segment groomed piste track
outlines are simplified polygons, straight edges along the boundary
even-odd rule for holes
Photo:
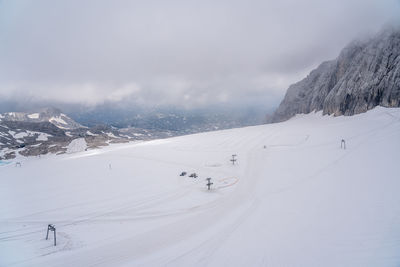
[[[388,109],[379,107],[367,113],[349,117],[329,117],[316,113],[296,116],[287,122],[185,136],[147,142],[111,146],[103,149],[56,156],[50,155],[39,158],[18,158],[21,168],[12,163],[0,165],[0,266],[400,266],[400,182],[398,166],[398,153],[400,149],[400,109]],[[45,240],[48,223],[54,224],[57,229],[57,246],[53,246],[53,239]],[[198,179],[178,175],[183,171],[199,174]],[[207,191],[206,177],[212,177],[212,190]],[[233,165],[230,161],[232,154],[237,154],[237,164]],[[346,140],[346,150],[340,147],[341,138]]]

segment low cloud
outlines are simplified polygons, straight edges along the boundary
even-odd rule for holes
[[[312,0],[256,1],[117,1],[78,1],[23,0],[19,1],[0,1],[0,96],[3,100],[40,102],[51,101],[92,106],[108,102],[128,101],[142,105],[179,105],[190,107],[235,103],[277,105],[290,84],[298,81],[321,62],[336,57],[343,46],[353,39],[374,33],[398,17],[400,6],[398,1],[349,0],[327,1]]]

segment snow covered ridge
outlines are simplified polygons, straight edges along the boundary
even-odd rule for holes
[[[59,128],[63,129],[67,129],[71,130],[72,129],[85,128],[85,127],[76,122],[63,113],[59,110],[55,108],[46,108],[36,112],[10,112],[2,114],[0,118],[5,121],[33,122],[49,122]]]
[[[98,125],[91,127],[84,126],[76,122],[58,109],[52,108],[45,108],[45,109],[28,112],[8,112],[0,115],[0,159],[11,159],[20,156],[35,156],[44,155],[49,153],[56,154],[68,153],[68,146],[74,139],[84,138],[87,145],[86,149],[92,149],[107,146],[112,143],[122,143],[139,140],[151,140],[205,131],[216,130],[212,125],[204,124],[198,128],[192,128],[172,127],[181,130],[170,130],[160,126],[165,124],[170,126],[175,123],[179,124],[179,122],[173,114],[168,114],[165,121],[161,122],[159,127],[141,128],[132,127],[119,129],[111,126],[103,125]],[[146,121],[144,125],[151,125],[150,121]],[[235,126],[227,124],[223,128]]]
[[[287,122],[191,135],[141,143],[110,146],[101,150],[26,160],[19,166],[9,164],[0,167],[0,266],[237,266],[367,266],[398,266],[400,262],[400,205],[398,159],[400,148],[400,109],[379,107],[365,113],[349,117],[322,116],[321,112],[295,116]],[[57,230],[57,247],[51,235],[46,239],[47,224],[53,224]],[[179,175],[184,172],[198,174],[197,179]],[[207,177],[213,182],[210,192],[206,186]],[[232,154],[236,154],[237,161],[234,166],[230,161]],[[341,148],[341,140],[345,140],[346,148]]]
[[[95,127],[89,128],[81,125],[56,109],[52,108],[48,108],[35,112],[30,112],[26,113],[18,112],[11,112],[5,113],[0,116],[0,160],[5,159],[10,159],[21,156],[37,156],[51,153],[56,154],[69,153],[106,146],[112,143],[122,143],[138,139],[128,133],[122,133],[117,129],[105,126],[100,129]],[[83,139],[86,145],[75,146],[75,139],[81,140]]]
[[[125,134],[121,134],[118,130],[110,130],[106,132],[92,130],[88,132],[87,128],[82,128],[71,130],[67,130],[59,128],[48,122],[40,122],[34,123],[30,122],[10,121],[0,121],[0,160],[5,159],[10,159],[21,156],[37,156],[51,153],[55,154],[59,154],[76,152],[86,149],[92,149],[107,146],[111,143],[123,143],[138,139]],[[84,140],[86,146],[82,149],[83,146],[79,145],[80,149],[73,148],[76,140]]]
[[[84,150],[100,148],[113,143],[125,143],[130,141],[158,139],[168,137],[179,134],[174,132],[132,128],[118,129],[114,127],[105,125],[98,125],[90,128],[81,125],[57,109],[52,108],[48,108],[37,111],[24,113],[20,112],[9,112],[0,115],[0,160],[11,159],[21,156],[38,156],[48,154],[59,154],[76,152]],[[76,138],[80,140],[84,139],[86,146],[80,145],[78,150],[75,142]]]
[[[29,118],[34,119],[39,119],[40,114],[38,113],[35,113],[27,115]]]

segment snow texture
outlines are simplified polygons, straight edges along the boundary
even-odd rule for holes
[[[111,132],[108,132],[106,133],[109,137],[114,138],[120,138],[116,136]]]
[[[398,153],[400,149],[400,109],[378,107],[366,113],[348,117],[322,116],[321,112],[295,116],[287,122],[185,136],[136,144],[112,145],[103,149],[56,156],[51,155],[23,160],[20,168],[10,164],[0,167],[0,266],[345,266],[400,266],[400,183],[398,167]],[[48,223],[56,224],[58,245],[53,247],[53,239],[45,240]],[[199,174],[198,179],[178,175],[183,171]],[[205,180],[209,176],[214,184],[211,191],[206,191]],[[230,161],[232,154],[237,154],[237,164],[232,165]],[[342,139],[346,140],[346,149],[339,148]],[[83,139],[73,146],[83,147]]]
[[[38,113],[35,113],[27,115],[30,119],[39,119],[39,115],[41,114]]]
[[[47,138],[51,136],[51,135],[44,133],[38,133],[39,135],[36,140],[39,141],[46,141],[49,139]]]
[[[86,134],[92,136],[98,136],[98,134],[93,134],[92,132],[88,131],[86,131]]]
[[[15,134],[13,137],[17,139],[23,138],[29,136],[29,134],[25,132],[22,132]]]
[[[58,123],[67,125],[67,124],[62,118],[58,116],[59,117],[52,117],[48,120],[53,123],[53,122],[57,122]]]
[[[87,148],[87,144],[84,138],[79,138],[71,141],[69,145],[67,147],[67,153],[74,153],[83,151]]]

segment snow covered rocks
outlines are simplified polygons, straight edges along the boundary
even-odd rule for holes
[[[79,138],[71,141],[67,147],[67,153],[74,153],[78,152],[85,151],[87,147],[87,144],[84,138]]]

